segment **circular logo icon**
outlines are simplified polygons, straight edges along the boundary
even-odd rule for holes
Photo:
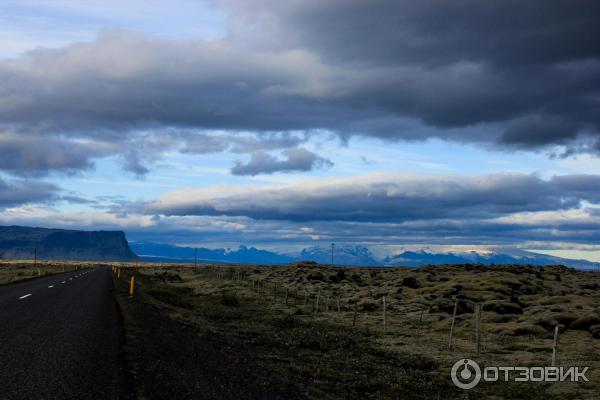
[[[481,370],[477,362],[469,359],[461,359],[454,364],[451,370],[451,377],[454,384],[459,388],[468,390],[474,388],[480,382],[481,378]]]

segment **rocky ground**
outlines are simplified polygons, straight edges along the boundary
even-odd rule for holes
[[[600,275],[593,272],[580,272],[562,267],[484,266],[467,265],[426,267],[415,269],[330,268],[308,263],[299,263],[288,267],[202,266],[195,271],[191,266],[150,266],[125,270],[118,284],[123,292],[131,273],[137,278],[136,297],[121,296],[128,331],[133,370],[144,398],[156,398],[163,383],[182,398],[202,392],[221,398],[236,398],[245,390],[250,398],[462,398],[596,398],[600,388],[600,346],[599,333]],[[454,362],[463,357],[472,358],[485,365],[549,365],[552,351],[554,327],[559,327],[559,365],[591,366],[590,383],[485,383],[465,393],[453,386],[448,373]],[[474,307],[482,306],[480,355],[476,353]],[[452,349],[449,346],[449,332],[455,304],[457,309]],[[386,300],[386,327],[383,326],[383,296]],[[158,383],[156,376],[165,378]]]
[[[133,399],[187,398],[314,399],[360,398],[373,399],[449,398],[596,399],[600,390],[600,273],[577,271],[559,266],[546,267],[454,265],[416,268],[332,268],[310,263],[298,263],[287,267],[203,265],[195,269],[190,265],[123,264],[120,274],[114,273],[116,296],[122,312],[126,336],[126,356]],[[484,383],[467,392],[457,389],[450,380],[450,368],[460,358],[471,358],[483,365],[548,366],[551,360],[554,328],[559,326],[558,361],[561,366],[589,366],[588,383]],[[51,274],[99,264],[95,263],[5,262],[0,263],[0,283],[36,278],[40,274]],[[475,307],[481,307],[481,348],[477,355],[475,341]],[[451,348],[448,340],[455,306],[456,315]],[[135,277],[135,296],[128,295],[131,275]],[[386,327],[383,323],[383,300],[385,296]],[[109,269],[122,264],[100,264]]]

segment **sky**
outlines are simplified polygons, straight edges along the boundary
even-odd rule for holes
[[[130,240],[210,247],[236,247],[241,244],[284,251],[335,243],[364,246],[383,252],[415,247],[471,249],[517,248],[570,257],[600,261],[600,17],[600,3],[593,1],[508,0],[499,2],[426,0],[374,1],[351,0],[307,1],[303,0],[141,1],[6,0],[0,3],[0,224],[87,229],[123,229]]]

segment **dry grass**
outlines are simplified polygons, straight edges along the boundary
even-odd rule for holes
[[[369,351],[380,351],[384,358],[414,358],[415,367],[432,359],[436,366],[430,371],[421,371],[433,382],[442,379],[448,381],[449,369],[456,360],[464,357],[473,358],[485,365],[518,365],[541,366],[549,365],[552,351],[552,331],[557,323],[561,329],[559,359],[561,365],[590,366],[590,384],[483,384],[469,394],[483,397],[496,395],[511,398],[596,398],[600,390],[600,340],[594,339],[591,332],[599,323],[600,275],[592,272],[578,272],[561,267],[530,268],[522,267],[479,267],[453,266],[412,269],[326,268],[308,265],[286,267],[202,266],[196,274],[189,266],[150,266],[140,269],[142,285],[159,302],[170,304],[173,317],[215,334],[238,337],[241,343],[252,343],[276,335],[283,335],[282,342],[298,351],[297,359],[303,359],[308,350],[297,344],[297,331],[274,328],[273,324],[280,320],[282,324],[302,324],[301,332],[317,351],[318,357],[309,359],[335,375],[335,367],[343,374],[336,362],[326,356],[331,345],[320,331],[331,331],[334,336],[356,331],[367,342]],[[256,356],[279,371],[287,369],[277,359],[291,357],[279,345],[271,343],[275,349],[260,348]],[[473,303],[482,303],[482,354],[475,354]],[[448,336],[455,299],[460,299],[452,352],[448,347]],[[367,353],[353,352],[354,362],[365,363],[377,377],[377,367]],[[382,323],[382,296],[386,296],[388,326],[384,335]],[[307,365],[298,367],[304,375],[320,381]],[[379,382],[386,399],[393,390]],[[321,395],[327,390],[316,384],[315,390]],[[336,311],[338,295],[340,299],[340,312]],[[383,364],[379,372],[388,371]],[[402,383],[397,390],[406,390]],[[300,373],[292,368],[288,373]]]
[[[87,263],[75,262],[37,261],[30,260],[14,261],[0,260],[0,285],[7,284],[29,279],[33,279],[42,276],[70,271],[85,267]]]

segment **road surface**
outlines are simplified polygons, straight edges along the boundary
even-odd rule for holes
[[[0,399],[115,399],[125,397],[124,367],[121,359],[123,334],[119,312],[112,294],[113,286],[110,269],[96,268],[42,277],[30,281],[0,286]]]

